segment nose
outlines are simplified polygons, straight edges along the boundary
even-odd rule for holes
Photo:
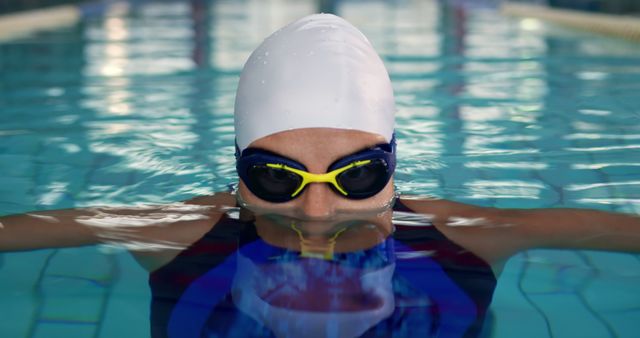
[[[303,194],[300,198],[302,204],[300,209],[303,214],[304,218],[315,220],[323,220],[331,218],[333,216],[335,209],[335,203],[337,196],[326,183],[311,183],[306,188]]]

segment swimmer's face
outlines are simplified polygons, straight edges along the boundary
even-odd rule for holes
[[[310,173],[321,174],[326,173],[328,167],[336,160],[364,149],[379,144],[388,142],[382,136],[361,131],[324,128],[307,128],[281,132],[259,139],[251,143],[250,147],[261,148],[294,160],[304,165]],[[339,212],[364,212],[374,210],[379,210],[387,206],[394,196],[393,180],[391,179],[379,193],[369,198],[358,200],[352,200],[338,194],[326,183],[310,183],[301,194],[292,200],[282,203],[274,203],[263,200],[254,195],[241,180],[239,186],[239,193],[242,199],[247,205],[261,209],[285,213],[300,218],[312,220],[326,220],[331,219]]]

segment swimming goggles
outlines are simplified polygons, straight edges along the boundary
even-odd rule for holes
[[[271,202],[278,203],[290,201],[300,195],[309,183],[328,183],[336,193],[350,199],[364,199],[374,196],[384,188],[393,174],[396,162],[395,155],[395,137],[387,144],[380,144],[344,157],[331,164],[326,174],[317,174],[309,173],[304,165],[296,161],[263,149],[253,148],[248,148],[240,152],[236,146],[236,166],[238,174],[250,191],[259,198]]]

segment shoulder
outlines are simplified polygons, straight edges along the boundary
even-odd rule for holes
[[[412,195],[403,195],[399,198],[399,202],[413,212],[435,216],[442,216],[449,215],[462,207],[468,208],[473,206],[428,196]]]
[[[399,202],[414,212],[426,216],[439,231],[450,240],[473,253],[492,265],[495,270],[499,270],[503,260],[514,252],[513,248],[507,244],[511,242],[503,240],[510,232],[499,226],[501,221],[501,213],[499,209],[476,206],[437,198],[414,196],[402,196]]]
[[[151,272],[165,265],[204,236],[217,225],[227,210],[236,206],[235,195],[228,193],[216,193],[212,195],[195,197],[177,204],[165,206],[162,210],[172,215],[168,219],[174,220],[159,227],[147,228],[140,241],[146,241],[152,243],[165,243],[164,247],[153,250],[132,250],[132,253],[141,265]]]
[[[227,208],[236,206],[236,199],[235,195],[230,193],[224,192],[219,192],[212,195],[198,196],[188,200],[184,201],[185,204],[191,205],[195,205],[211,207],[214,212],[218,211],[223,211]]]
[[[427,196],[403,195],[400,198],[400,203],[417,213],[428,214],[440,219],[445,220],[452,216],[464,217],[469,216],[488,216],[499,211],[498,209],[478,206]]]
[[[400,204],[410,209],[411,211],[421,213],[419,212],[427,211],[431,205],[440,200],[436,198],[432,197],[416,195],[401,195],[398,200]]]

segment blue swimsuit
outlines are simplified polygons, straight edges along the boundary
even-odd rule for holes
[[[489,265],[473,254],[449,240],[433,226],[408,226],[396,224],[394,234],[375,247],[364,250],[334,255],[334,261],[354,267],[371,268],[388,265],[391,259],[394,265],[392,285],[395,307],[390,315],[368,329],[360,337],[477,337],[481,332],[486,312],[496,285],[496,279]],[[169,263],[151,274],[149,281],[152,293],[151,316],[152,337],[276,337],[269,328],[241,310],[235,305],[230,292],[238,264],[238,252],[258,264],[266,262],[267,257],[283,257],[289,261],[298,256],[296,252],[267,244],[257,234],[253,223],[231,218],[225,215],[208,233]],[[393,211],[413,212],[397,201]]]

